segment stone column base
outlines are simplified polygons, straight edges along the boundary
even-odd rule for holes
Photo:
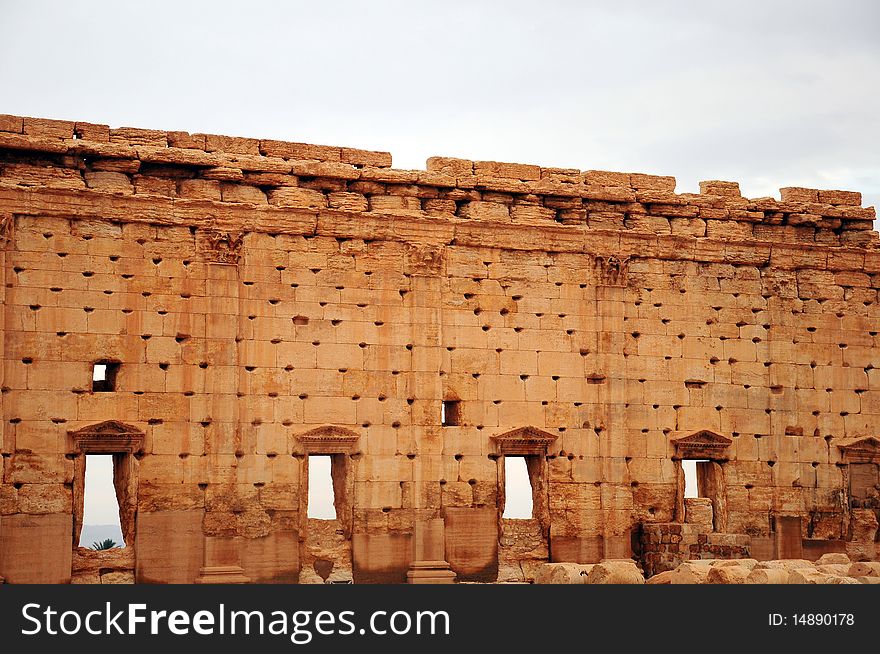
[[[407,573],[407,582],[411,584],[454,584],[457,576],[455,572],[451,570],[449,564],[445,561],[418,561],[412,563]]]
[[[250,583],[251,579],[245,576],[243,569],[239,566],[212,566],[200,568],[200,576],[196,578],[195,583],[200,584],[241,584]]]

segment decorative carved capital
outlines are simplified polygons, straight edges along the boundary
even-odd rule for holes
[[[2,213],[0,216],[0,246],[2,246],[9,242],[12,238],[14,223],[14,217],[12,214]]]
[[[200,231],[199,246],[208,262],[233,265],[238,263],[240,259],[244,233],[236,232],[213,230]]]
[[[412,243],[407,245],[407,268],[410,274],[418,276],[438,276],[442,274],[444,259],[444,250],[443,246],[438,244],[416,243]]]
[[[630,257],[604,256],[599,256],[595,258],[595,262],[598,284],[606,286],[625,286],[627,282],[628,270]]]

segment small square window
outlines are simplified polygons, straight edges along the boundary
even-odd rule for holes
[[[94,363],[93,367],[92,384],[92,392],[112,392],[116,390],[116,378],[121,364],[119,362],[107,361],[99,361]]]
[[[441,422],[442,426],[459,426],[462,424],[461,419],[461,401],[457,400],[446,400],[442,402],[441,413]]]

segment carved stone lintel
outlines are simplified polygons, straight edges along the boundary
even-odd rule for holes
[[[880,463],[880,439],[873,436],[862,436],[864,437],[847,438],[836,443],[837,447],[840,449],[843,461],[847,463]]]
[[[597,278],[599,285],[610,286],[625,286],[627,282],[628,270],[630,257],[605,256],[599,256],[595,258]]]
[[[726,460],[728,449],[732,443],[732,439],[725,436],[709,430],[702,430],[694,432],[688,432],[675,436],[671,440],[676,449],[676,459],[695,459]]]
[[[308,454],[350,454],[355,452],[359,438],[357,433],[343,427],[334,425],[326,425],[304,432],[296,437],[301,449]]]
[[[531,426],[524,426],[490,438],[495,443],[497,454],[524,455],[545,455],[549,446],[558,438],[552,434]]]
[[[144,442],[144,433],[136,427],[117,421],[107,421],[72,431],[68,431],[68,435],[72,442],[71,451],[90,454],[110,454],[133,453],[142,449]]]

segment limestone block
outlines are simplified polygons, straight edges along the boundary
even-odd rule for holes
[[[833,564],[844,565],[850,565],[851,563],[850,558],[844,553],[825,553],[814,563],[818,566]]]
[[[534,583],[539,584],[583,584],[593,567],[593,564],[559,563],[547,563],[539,565],[535,574]]]
[[[783,202],[818,202],[818,190],[799,187],[786,187],[780,189],[781,198]]]
[[[328,197],[319,191],[315,190],[297,187],[283,187],[274,189],[269,192],[269,204],[285,207],[296,207],[310,209],[317,209],[326,207],[328,203]]]
[[[72,512],[72,504],[71,491],[62,484],[25,484],[18,490],[18,508],[21,513],[32,514],[50,514]]]
[[[860,192],[833,190],[818,190],[818,202],[834,205],[843,205],[860,207],[862,202],[862,196]]]
[[[22,514],[2,516],[2,538],[0,538],[0,576],[6,577],[6,583],[67,583],[71,577],[72,537],[72,522],[70,513],[54,513],[56,514],[33,515]]]
[[[749,558],[743,558],[741,559],[729,559],[731,560],[719,559],[714,560],[709,564],[713,567],[729,567],[734,566],[743,567],[750,571],[754,569],[759,563],[757,560]]]
[[[703,584],[708,583],[708,578],[710,566],[708,561],[690,561],[681,564],[671,571],[674,575],[670,575],[670,583],[675,584]]]
[[[110,130],[110,142],[121,143],[135,146],[139,145],[163,148],[167,147],[168,143],[166,131],[152,130],[137,128],[124,127]]]
[[[709,181],[703,181],[699,182],[700,193],[704,194],[738,198],[741,196],[739,185],[737,182],[731,182],[713,180]]]
[[[834,583],[832,580],[838,579],[839,577],[819,571],[814,567],[809,568],[798,568],[789,572],[789,584],[809,584],[809,585]]]
[[[4,115],[0,115],[0,131],[19,133],[19,134],[23,132],[23,117],[2,114]]]
[[[625,560],[606,560],[594,565],[585,579],[584,583],[591,584],[644,584],[645,580],[643,575],[634,562]]]
[[[685,519],[688,524],[696,525],[700,528],[711,532],[713,529],[713,510],[711,498],[685,498]]]
[[[630,183],[634,189],[641,190],[647,190],[666,191],[671,192],[675,190],[676,181],[674,177],[668,176],[660,176],[637,173],[633,173],[629,175]]]
[[[100,584],[135,584],[135,575],[133,570],[128,570],[126,571],[113,571],[104,573],[100,575]]]
[[[267,202],[266,194],[260,189],[256,187],[241,184],[227,183],[221,183],[221,199],[225,202],[237,202],[248,203],[257,205],[266,204]]]
[[[31,136],[38,136],[52,138],[72,139],[74,130],[75,123],[71,121],[67,121],[46,119],[25,117],[23,120],[23,134]]]
[[[583,173],[583,178],[586,184],[604,187],[630,187],[630,173],[589,170]]]
[[[646,584],[663,585],[667,585],[672,584],[675,576],[675,570],[666,570],[647,579]]]
[[[474,174],[494,177],[509,178],[523,180],[536,180],[540,179],[541,175],[540,167],[530,165],[506,163],[486,161],[476,161],[474,164]]]
[[[368,203],[367,199],[364,195],[359,193],[345,192],[332,192],[327,195],[329,207],[349,211],[362,212],[368,210]],[[455,207],[453,202],[453,213]]]
[[[177,188],[178,194],[181,198],[214,200],[218,201],[221,200],[221,190],[219,181],[200,179],[183,179],[178,182]]]
[[[459,215],[464,218],[480,220],[507,220],[510,218],[509,207],[505,204],[493,202],[473,201],[462,204]]]
[[[859,562],[851,564],[846,574],[851,577],[880,577],[880,562]]]
[[[745,579],[744,583],[749,584],[788,584],[789,571],[783,568],[769,568],[765,569],[759,568],[754,568]]]
[[[749,568],[742,566],[711,566],[708,573],[706,583],[711,584],[744,584],[750,573]]]

